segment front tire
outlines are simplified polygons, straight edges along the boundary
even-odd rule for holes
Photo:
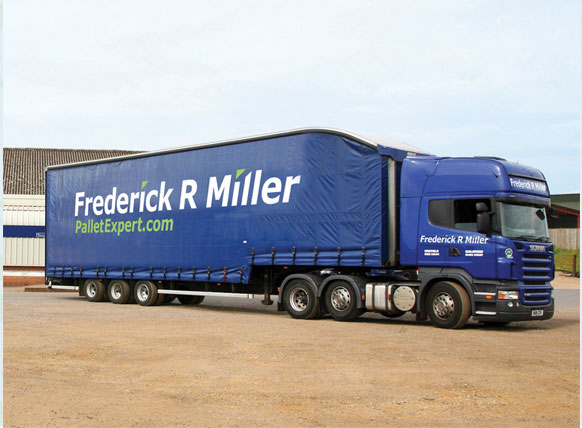
[[[328,311],[334,319],[341,321],[350,321],[362,314],[362,309],[357,307],[359,296],[354,290],[352,286],[348,283],[343,281],[337,281],[328,286],[325,295],[325,304]]]
[[[300,319],[311,319],[317,317],[319,310],[319,300],[315,292],[308,282],[303,280],[298,279],[296,280],[292,280],[285,288],[283,298],[283,303],[286,310],[293,318]]]
[[[100,302],[104,300],[105,296],[105,288],[104,284],[96,279],[87,279],[83,284],[85,296],[88,301],[93,302]]]
[[[441,282],[436,284],[429,290],[426,302],[427,312],[432,323],[439,328],[452,329],[458,329],[464,327],[471,314],[471,306],[470,299],[466,291],[461,285],[451,282]]]
[[[158,301],[159,296],[157,292],[157,287],[154,283],[150,281],[145,280],[143,281],[138,281],[135,285],[134,289],[134,293],[135,299],[138,304],[142,306],[151,306],[155,305]]]

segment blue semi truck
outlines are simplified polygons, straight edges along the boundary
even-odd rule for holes
[[[478,322],[491,323],[550,319],[554,312],[551,281],[554,274],[553,247],[548,237],[546,213],[551,201],[543,174],[536,169],[497,158],[440,158],[408,145],[326,128],[306,128],[252,137],[46,168],[46,282],[53,288],[76,289],[91,302],[106,300],[119,304],[135,302],[145,307],[179,299],[182,304],[197,305],[207,296],[258,297],[299,319],[310,319],[326,313],[338,320],[352,320],[366,311],[379,312],[390,318],[411,312],[441,328],[462,328],[471,316]]]

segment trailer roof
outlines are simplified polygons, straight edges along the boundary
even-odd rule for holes
[[[306,127],[289,130],[263,134],[240,138],[201,143],[176,148],[151,151],[96,160],[91,160],[82,162],[48,166],[45,170],[59,169],[74,166],[78,166],[95,164],[160,155],[194,150],[204,148],[236,144],[260,140],[311,133],[322,133],[335,135],[346,138],[373,148],[384,154],[394,156],[397,152],[399,160],[409,155],[430,155],[430,153],[416,147],[398,141],[382,138],[367,136],[333,128],[319,127]]]

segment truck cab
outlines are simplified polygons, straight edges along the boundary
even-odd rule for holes
[[[402,163],[400,205],[400,264],[418,269],[419,291],[420,297],[417,301],[417,316],[421,319],[428,317],[438,325],[454,321],[448,319],[454,312],[455,296],[442,292],[432,299],[427,298],[434,285],[450,283],[464,288],[471,301],[471,313],[475,320],[487,323],[505,323],[513,321],[544,320],[552,317],[554,310],[551,281],[554,276],[553,247],[548,234],[546,209],[550,206],[550,197],[547,184],[542,173],[536,169],[496,158],[447,158],[427,156],[405,159]]]

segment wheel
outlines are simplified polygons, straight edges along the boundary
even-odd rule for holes
[[[125,281],[121,280],[113,280],[109,283],[108,290],[108,295],[109,299],[112,303],[119,304],[124,304],[129,302],[131,295],[131,288],[129,284]]]
[[[105,296],[105,287],[103,283],[95,279],[86,279],[83,285],[85,294],[88,301],[93,302],[100,302],[104,300]]]
[[[156,304],[158,300],[157,286],[151,281],[144,280],[137,282],[134,288],[134,294],[136,302],[142,306],[152,306]]]
[[[283,302],[285,309],[293,318],[300,319],[311,319],[316,317],[319,312],[319,300],[315,292],[308,282],[303,280],[297,279],[298,280],[293,280],[284,288]]]
[[[362,309],[357,307],[357,302],[360,296],[355,292],[353,288],[349,283],[342,281],[337,281],[328,286],[325,295],[325,304],[328,311],[334,319],[342,321],[348,321],[354,319],[363,313]]]
[[[166,294],[164,298],[164,300],[163,304],[169,304],[173,302],[174,301],[176,296],[172,295],[168,295]]]
[[[441,282],[434,285],[428,292],[426,303],[427,311],[430,319],[433,324],[440,328],[455,329],[462,328],[466,323],[471,314],[471,306],[469,296],[463,287],[458,284],[451,282]]]
[[[201,296],[183,295],[178,295],[178,299],[182,305],[197,305],[201,303],[204,299],[205,296]]]

